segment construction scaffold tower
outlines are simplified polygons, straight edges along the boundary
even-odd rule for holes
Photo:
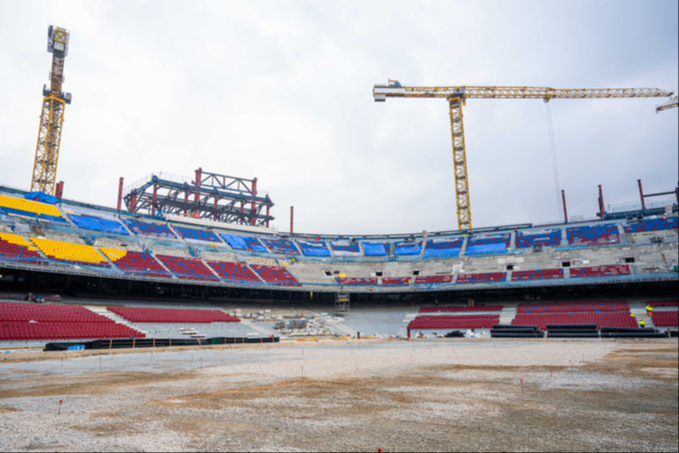
[[[375,102],[384,102],[388,98],[442,98],[448,100],[452,137],[458,225],[460,230],[472,230],[472,217],[465,137],[464,132],[463,107],[467,99],[539,99],[547,102],[553,99],[595,99],[668,97],[674,95],[670,91],[646,88],[594,89],[559,89],[539,87],[473,86],[421,87],[404,86],[395,80],[389,80],[388,85],[374,85],[373,95]]]
[[[269,212],[274,205],[268,194],[262,196],[258,195],[257,178],[248,179],[205,172],[200,168],[195,171],[195,179],[175,177],[161,173],[151,175],[123,190],[121,177],[119,196],[119,203],[123,199],[129,211],[133,213],[141,212],[154,216],[170,214],[225,223],[268,227],[274,218]]]
[[[56,187],[56,181],[65,106],[71,103],[71,94],[62,92],[62,87],[64,80],[64,67],[65,59],[68,54],[69,41],[70,35],[68,30],[59,27],[49,26],[48,33],[48,52],[52,53],[52,63],[50,75],[50,87],[44,86],[42,91],[44,96],[41,113],[31,185],[31,191],[38,191],[54,195]]]

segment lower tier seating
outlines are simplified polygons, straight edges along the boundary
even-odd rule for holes
[[[107,309],[131,322],[150,323],[194,323],[198,324],[202,323],[225,322],[239,322],[240,320],[225,313],[219,310],[179,309],[155,308],[140,308],[134,307],[112,306]]]
[[[42,304],[22,303],[0,303],[0,322],[8,321],[13,322],[21,322],[25,321],[79,323],[79,322],[96,323],[109,323],[114,322],[108,318],[101,316],[81,306]]]
[[[287,269],[278,266],[256,265],[252,264],[251,267],[265,282],[275,285],[290,286],[302,286],[299,282]]]
[[[343,278],[338,276],[337,281],[340,285],[351,286],[361,286],[378,285],[378,279],[373,277],[347,277]]]
[[[648,303],[653,307],[679,307],[679,301],[675,300],[665,300],[661,301],[652,301]]]
[[[629,265],[603,265],[603,266],[571,268],[570,278],[582,278],[605,277],[625,275],[631,275],[631,270]]]
[[[483,273],[461,274],[458,275],[457,283],[460,284],[485,283],[494,282],[502,282],[506,281],[506,273],[502,272],[496,273]]]
[[[54,260],[62,261],[70,263],[83,264],[93,266],[106,267],[110,267],[108,262],[95,247],[89,245],[72,243],[38,238],[32,238],[33,243],[48,257]]]
[[[405,286],[410,285],[411,281],[411,277],[384,277],[382,280],[382,284],[386,286]]]
[[[415,285],[439,284],[450,283],[454,280],[452,275],[433,275],[431,276],[417,276],[415,279]]]
[[[4,233],[0,233],[0,258],[37,263],[44,263],[45,261],[38,252],[38,250],[35,246],[19,235]]]
[[[546,329],[548,325],[566,325],[589,324],[596,324],[600,330],[603,327],[632,328],[639,328],[636,318],[631,317],[629,312],[602,313],[590,312],[574,312],[572,313],[560,313],[536,314],[518,313],[514,320],[512,321],[512,325],[525,326],[535,326],[542,330]]]
[[[157,258],[172,272],[181,278],[197,280],[205,280],[218,281],[218,279],[208,268],[202,261],[195,259],[163,255],[157,255]]]
[[[675,311],[667,312],[660,312],[656,311],[652,316],[653,322],[656,327],[679,327],[679,312]]]
[[[489,329],[500,323],[499,315],[484,315],[482,316],[418,316],[407,326],[411,330],[433,330],[456,329],[471,329],[482,328]]]
[[[208,261],[208,265],[215,270],[220,277],[226,281],[235,282],[241,282],[260,283],[261,281],[258,277],[246,264],[233,262]]]
[[[518,306],[517,311],[519,313],[537,314],[542,313],[561,313],[584,312],[604,312],[608,313],[615,312],[630,312],[629,302],[623,300],[607,301],[598,301],[559,302],[544,302],[539,304],[527,303],[523,303]]]
[[[144,338],[144,334],[124,325],[113,322],[105,323],[98,323],[80,322],[76,323],[56,322],[42,322],[28,321],[18,322],[0,321],[0,341],[58,340],[89,339],[135,338]]]
[[[100,250],[121,270],[127,273],[138,274],[154,277],[161,277],[170,278],[171,276],[156,260],[151,254],[130,251],[119,249],[101,247]]]
[[[564,279],[564,273],[563,269],[544,269],[542,270],[533,270],[517,271],[513,271],[512,276],[512,281],[524,281],[539,280]]]
[[[490,305],[486,306],[450,306],[424,307],[420,308],[419,312],[422,313],[450,312],[482,312],[486,311],[493,312],[498,312],[503,310],[505,306],[499,305]]]

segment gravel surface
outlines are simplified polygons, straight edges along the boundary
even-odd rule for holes
[[[510,451],[678,451],[677,340],[613,341],[434,340],[430,341],[328,341],[272,345],[83,356],[52,360],[0,362],[0,450],[41,451],[328,451]]]

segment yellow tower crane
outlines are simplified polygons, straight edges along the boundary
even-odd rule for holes
[[[62,92],[62,87],[64,79],[64,64],[68,51],[70,32],[60,27],[49,26],[47,51],[53,54],[50,76],[50,87],[43,86],[43,99],[31,186],[31,191],[39,191],[50,194],[54,194],[55,190],[62,129],[64,118],[65,105],[71,103],[71,94]]]
[[[389,80],[388,85],[374,85],[373,94],[375,102],[384,102],[388,98],[442,98],[448,100],[452,134],[454,168],[456,188],[457,214],[459,229],[464,230],[472,230],[472,219],[463,116],[463,107],[467,99],[540,99],[547,102],[553,99],[587,99],[610,98],[635,98],[668,97],[674,94],[666,90],[643,88],[597,89],[559,89],[539,87],[485,86],[414,87],[401,85],[397,80]]]

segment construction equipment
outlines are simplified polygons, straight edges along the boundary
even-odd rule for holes
[[[679,96],[675,96],[668,101],[660,105],[656,108],[656,112],[659,113],[659,112],[679,107]]]
[[[68,51],[70,34],[68,30],[50,25],[48,31],[48,52],[53,53],[50,77],[50,87],[43,86],[43,100],[31,186],[31,191],[38,191],[54,195],[56,186],[56,179],[65,106],[71,103],[71,94],[62,92],[62,87],[64,79],[64,64]]]
[[[553,99],[583,99],[668,97],[674,94],[666,90],[645,88],[639,89],[559,89],[539,87],[472,86],[424,87],[403,86],[397,80],[389,80],[388,85],[374,85],[373,94],[375,102],[384,102],[388,98],[442,98],[448,100],[452,134],[454,169],[456,185],[457,213],[459,229],[464,230],[472,230],[472,217],[470,197],[463,115],[463,107],[467,99],[540,99],[547,102]]]

